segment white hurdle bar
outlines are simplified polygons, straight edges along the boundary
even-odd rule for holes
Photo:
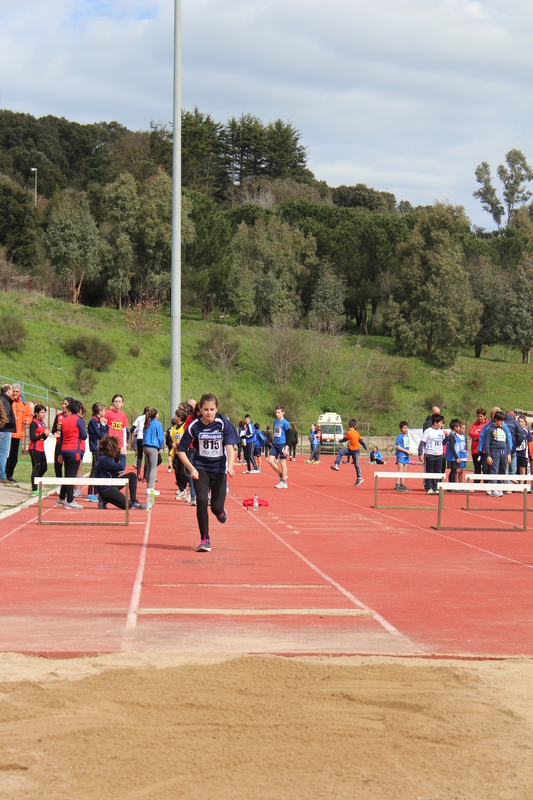
[[[438,530],[467,531],[510,531],[509,527],[502,528],[474,527],[458,527],[442,526],[441,519],[445,492],[486,492],[486,486],[474,484],[470,483],[438,483],[439,500],[438,504],[437,525],[433,525],[432,528]],[[502,510],[519,512],[523,512],[523,527],[514,526],[514,530],[523,531],[527,531],[527,498],[528,490],[526,484],[520,485],[499,484],[497,487],[506,493],[521,493],[524,499],[522,508],[508,509],[500,509],[494,508],[481,510]]]
[[[393,478],[397,480],[400,478],[404,479],[433,480],[440,481],[445,479],[445,473],[425,473],[413,472],[409,473],[405,472],[385,472],[374,472],[375,484],[374,504],[372,507],[376,509],[399,509],[422,510],[432,510],[436,506],[418,506],[396,505],[378,505],[378,478]]]
[[[69,525],[73,526],[78,525],[105,526],[129,526],[129,481],[125,478],[117,478],[113,479],[103,478],[90,478],[90,476],[78,478],[48,478],[42,477],[34,479],[39,488],[38,517],[38,525]],[[78,485],[93,486],[125,486],[125,522],[82,522],[62,521],[42,522],[42,507],[43,485],[59,485],[66,485],[80,486]]]
[[[480,474],[472,475],[470,473],[467,477],[467,482],[470,483],[478,484],[482,481],[495,485],[498,481],[508,481],[503,485],[508,485],[508,482],[522,484],[529,483],[533,483],[533,475],[506,475],[492,474],[486,475]],[[493,509],[490,507],[477,507],[475,508],[470,506],[470,495],[468,492],[466,500],[466,505],[464,510],[487,511]],[[515,509],[499,509],[502,511],[512,511]],[[497,487],[493,485],[493,490]]]

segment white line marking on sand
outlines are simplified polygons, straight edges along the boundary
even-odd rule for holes
[[[259,517],[255,516],[256,521],[266,529],[273,536],[326,581],[333,586],[351,602],[359,608],[365,611],[370,612],[376,621],[391,634],[407,639],[398,630],[375,611],[360,601],[352,594],[319,568],[269,527],[266,523],[262,521]]]

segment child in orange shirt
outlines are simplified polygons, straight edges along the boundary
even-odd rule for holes
[[[348,423],[348,430],[341,442],[348,442],[348,447],[341,449],[337,455],[335,462],[331,469],[339,471],[339,467],[342,457],[346,455],[348,459],[352,458],[356,472],[357,477],[355,486],[359,486],[364,481],[359,464],[360,445],[366,450],[368,450],[367,446],[357,430],[357,425],[356,420],[352,418]]]

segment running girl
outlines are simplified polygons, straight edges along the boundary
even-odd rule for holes
[[[47,470],[47,462],[44,450],[44,443],[50,433],[43,422],[46,415],[46,406],[37,403],[34,408],[33,419],[30,425],[30,429],[29,433],[30,437],[29,451],[32,464],[31,482],[32,496],[36,496],[39,491],[36,486],[34,478],[43,477]]]
[[[178,446],[178,456],[190,473],[193,480],[197,501],[197,518],[201,540],[196,552],[207,552],[211,550],[208,515],[208,494],[211,489],[211,511],[222,525],[227,519],[227,513],[224,508],[226,493],[226,474],[234,478],[234,464],[235,454],[234,447],[239,441],[239,436],[230,421],[218,412],[219,405],[216,397],[212,394],[204,394],[198,403],[199,415],[187,428],[183,434]],[[194,466],[189,459],[187,453],[191,444],[194,452]]]

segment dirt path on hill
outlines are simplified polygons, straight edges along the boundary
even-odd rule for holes
[[[317,658],[287,659],[271,656],[203,656],[151,653],[59,661],[0,654],[0,797],[21,800],[173,800],[180,797],[225,800],[260,798],[337,798],[449,800],[456,797],[468,800],[530,800],[533,796],[533,661],[524,659],[486,662],[374,658]]]

